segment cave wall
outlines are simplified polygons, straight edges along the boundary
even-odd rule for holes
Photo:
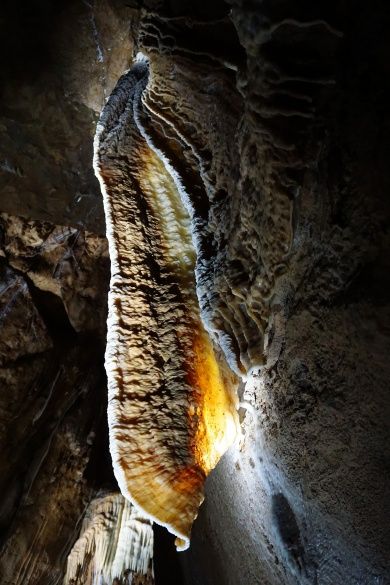
[[[90,499],[104,483],[112,484],[112,472],[99,472],[98,482],[96,468],[104,469],[105,458],[109,462],[106,435],[106,384],[103,362],[109,264],[106,238],[79,229],[55,225],[37,220],[29,220],[3,213],[0,217],[1,331],[0,356],[1,414],[0,443],[1,447],[0,572],[2,583],[57,583],[62,581],[65,560],[72,543],[78,537],[78,524]]]
[[[102,370],[108,265],[104,239],[85,230],[103,233],[104,223],[99,191],[92,169],[92,138],[100,107],[138,50],[150,59],[151,80],[144,98],[145,125],[151,137],[180,174],[194,210],[194,230],[198,239],[197,291],[204,322],[244,382],[240,387],[242,435],[206,482],[206,498],[193,529],[190,550],[181,556],[188,583],[205,585],[249,583],[380,584],[389,583],[389,427],[389,298],[388,294],[389,158],[389,17],[384,0],[369,6],[362,2],[317,3],[284,1],[168,2],[123,3],[106,0],[92,4],[71,2],[58,13],[43,3],[23,16],[10,4],[4,12],[7,34],[3,35],[1,95],[2,171],[0,180],[1,244],[3,331],[0,347],[3,387],[1,424],[3,489],[1,571],[6,583],[60,581],[67,552],[78,535],[75,523],[99,485],[112,482],[101,471],[91,438],[104,430],[105,382]],[[101,347],[80,351],[91,336],[100,338]],[[51,521],[42,526],[41,515],[59,519],[60,533]],[[27,223],[18,216],[31,217],[39,223]]]
[[[103,210],[99,187],[92,168],[93,137],[99,112],[122,72],[129,66],[133,46],[129,30],[137,14],[124,4],[102,0],[55,3],[45,0],[35,0],[29,3],[16,3],[11,0],[2,2],[0,28],[0,144],[0,206],[2,211],[35,219],[48,220],[55,224],[83,226],[104,234]]]
[[[241,47],[234,51],[235,63],[212,48],[225,17],[219,15],[219,23],[197,24],[197,15],[189,19],[153,17],[154,36],[150,32],[152,17],[140,23],[140,38],[151,61],[152,78],[144,100],[150,132],[170,161],[177,162],[177,144],[172,145],[172,134],[181,144],[180,156],[201,175],[201,182],[194,194],[190,176],[185,185],[195,209],[195,228],[200,240],[196,273],[199,301],[206,324],[236,370],[245,372],[243,437],[208,480],[205,503],[193,531],[192,546],[186,558],[188,580],[194,583],[371,583],[388,581],[388,482],[389,410],[387,394],[389,337],[388,260],[389,181],[385,160],[390,149],[382,128],[387,127],[388,65],[382,2],[374,13],[362,6],[264,2],[250,6],[235,1],[231,14]],[[230,29],[226,46],[237,47],[237,38]],[[196,53],[196,64],[188,64],[190,49]],[[188,27],[188,35],[176,29]],[[198,25],[204,36],[196,37]]]

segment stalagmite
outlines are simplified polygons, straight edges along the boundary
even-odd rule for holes
[[[79,538],[74,545],[67,561],[67,568],[64,585],[110,585],[131,575],[129,582],[136,582],[142,585],[150,585],[154,584],[152,563],[153,555],[153,532],[151,522],[144,518],[135,507],[130,504],[121,494],[115,493],[96,498],[91,502],[85,515],[81,529]]]
[[[235,380],[221,356],[217,356],[200,318],[194,278],[195,251],[192,241],[190,219],[179,192],[182,188],[179,178],[154,149],[139,121],[140,99],[148,78],[148,65],[139,61],[120,80],[102,113],[95,138],[95,171],[100,181],[103,193],[111,262],[111,274],[106,359],[109,393],[108,415],[113,466],[122,493],[151,519],[166,527],[177,536],[177,549],[182,550],[188,547],[191,527],[203,498],[203,484],[206,477],[235,438],[237,425]]]

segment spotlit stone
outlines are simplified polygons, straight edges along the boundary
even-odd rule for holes
[[[110,585],[115,582],[119,582],[131,575],[130,582],[135,581],[143,585],[153,585],[153,532],[151,522],[143,517],[139,511],[118,492],[97,498],[91,502],[85,515],[79,537],[72,549],[67,562],[67,571],[63,585]]]
[[[221,356],[217,357],[212,343],[202,324],[195,289],[194,273],[195,253],[192,241],[189,217],[181,199],[179,179],[147,138],[139,120],[140,99],[148,78],[148,64],[140,60],[119,82],[101,116],[95,140],[95,168],[103,193],[111,262],[106,367],[108,377],[110,446],[115,473],[122,493],[151,519],[166,527],[177,536],[177,546],[180,551],[188,547],[191,527],[203,498],[203,485],[206,477],[235,438],[237,423],[235,391],[236,380]]]

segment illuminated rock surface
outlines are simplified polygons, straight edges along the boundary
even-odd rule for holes
[[[67,571],[65,576],[64,585],[109,585],[114,582],[127,582],[140,585],[154,585],[152,564],[153,552],[153,533],[151,523],[146,519],[126,500],[119,494],[110,494],[93,500],[85,514],[79,538],[74,545],[67,561]]]
[[[195,254],[191,239],[190,221],[174,181],[161,161],[140,133],[137,121],[141,95],[148,77],[147,64],[140,62],[120,80],[100,118],[95,141],[95,168],[102,185],[111,262],[106,362],[109,394],[108,417],[110,433],[110,446],[115,474],[122,493],[154,520],[165,526],[178,537],[178,549],[187,548],[192,524],[203,497],[204,479],[235,439],[237,426],[234,378],[220,356],[219,363],[211,342],[201,323],[195,290],[194,270]]]
[[[92,166],[92,142],[99,111],[119,78],[139,51],[150,59],[151,76],[141,109],[144,130],[180,176],[187,195],[196,247],[195,274],[199,303],[206,329],[238,373],[248,373],[239,393],[248,410],[240,410],[244,434],[205,481],[205,498],[191,532],[191,548],[180,555],[190,585],[387,585],[389,578],[389,337],[389,105],[390,22],[387,2],[270,1],[102,0],[56,2],[32,0],[29,4],[7,0],[1,3],[0,67],[0,210],[12,215],[3,219],[0,239],[1,305],[13,309],[1,314],[0,583],[46,585],[63,582],[67,556],[79,535],[83,514],[100,489],[116,490],[107,444],[103,314],[109,274],[107,254],[90,255],[81,243],[91,233],[104,233],[103,206]],[[57,273],[55,255],[32,249],[30,236],[19,248],[20,216],[48,221],[56,234],[67,233],[62,250],[70,256]],[[166,583],[179,583],[179,569],[164,560]],[[146,156],[141,169],[154,168],[155,162]],[[72,241],[72,229],[81,230],[83,238]]]

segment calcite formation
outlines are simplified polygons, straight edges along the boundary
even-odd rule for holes
[[[64,585],[110,585],[116,582],[136,583],[140,585],[150,585],[154,584],[153,571],[153,532],[151,522],[142,516],[120,493],[110,493],[96,498],[90,504],[85,514],[79,538],[75,543],[68,558]]]
[[[237,419],[234,391],[234,379],[221,356],[217,357],[212,343],[201,322],[195,289],[194,271],[195,257],[189,214],[179,193],[182,188],[179,178],[148,137],[142,122],[141,96],[148,80],[148,64],[141,60],[121,79],[102,113],[95,140],[95,167],[103,192],[111,262],[106,367],[108,377],[110,445],[115,474],[123,494],[154,520],[165,526],[178,537],[177,546],[179,550],[187,548],[192,524],[203,497],[203,484],[206,477],[235,438]]]
[[[276,0],[108,0],[30,1],[26,10],[12,0],[1,3],[0,33],[0,209],[11,214],[0,219],[0,361],[0,581],[6,585],[60,583],[85,510],[101,489],[117,490],[109,454],[105,419],[107,391],[103,363],[106,253],[103,239],[84,230],[104,231],[103,207],[92,167],[92,141],[98,114],[118,79],[140,50],[149,60],[149,78],[144,63],[122,80],[106,109],[108,134],[102,137],[102,182],[117,222],[109,233],[117,234],[116,298],[111,297],[111,354],[110,393],[112,422],[128,419],[110,433],[116,444],[116,469],[125,489],[134,469],[146,470],[145,492],[151,476],[158,477],[166,461],[194,464],[193,446],[205,444],[182,419],[195,420],[188,396],[199,384],[190,370],[184,385],[185,356],[194,356],[197,336],[197,303],[206,332],[242,380],[240,389],[242,434],[205,483],[206,500],[191,531],[191,549],[180,556],[188,585],[290,585],[383,584],[389,581],[388,521],[389,369],[389,110],[390,14],[386,0],[344,2]],[[179,198],[187,212],[174,224],[169,209]],[[156,528],[156,582],[165,582],[158,572],[159,536],[170,537]],[[178,574],[164,558],[170,584]],[[20,217],[50,220],[50,224],[28,222]],[[139,290],[130,284],[139,278],[147,284]],[[171,177],[181,197],[172,199]]]

